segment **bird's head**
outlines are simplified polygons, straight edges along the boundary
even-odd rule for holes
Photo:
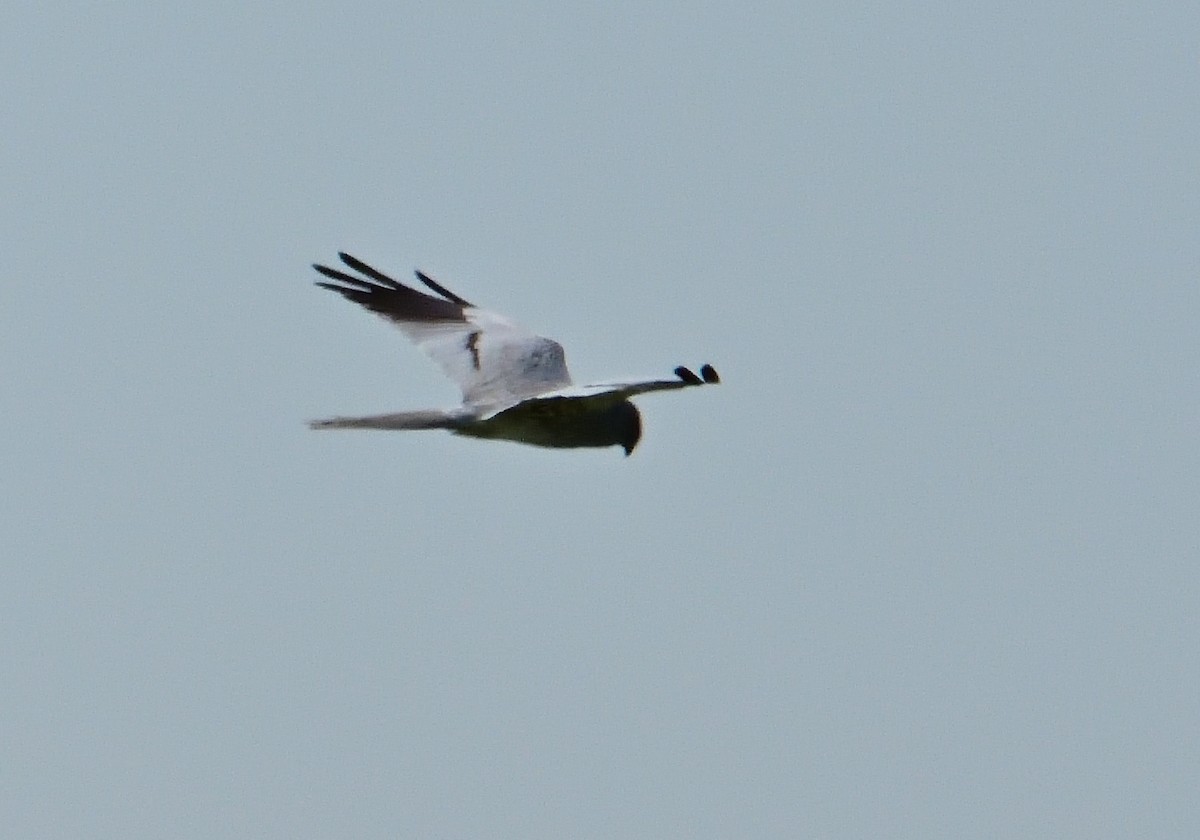
[[[626,457],[630,455],[640,440],[641,434],[641,424],[640,413],[634,404],[628,400],[624,400],[613,407],[612,412],[613,429],[616,433],[616,442],[624,448]]]

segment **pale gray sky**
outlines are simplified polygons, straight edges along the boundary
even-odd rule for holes
[[[311,9],[223,2],[185,9],[145,3],[13,7],[4,13],[1,186],[0,381],[7,433],[0,437],[0,821],[13,838],[1196,837],[1200,832],[1200,449],[1197,445],[1200,279],[1200,23],[1193,4],[759,4],[424,4],[387,2]],[[307,418],[453,404],[456,389],[387,325],[310,283],[340,248],[402,276],[419,265],[460,293],[564,342],[575,377],[585,381],[715,363],[722,387],[642,399],[646,433],[639,451],[556,452],[428,434],[310,433]]]

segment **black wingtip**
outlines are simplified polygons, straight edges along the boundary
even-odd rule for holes
[[[314,263],[313,268],[326,278],[345,285],[344,286],[336,286],[318,281],[316,284],[335,291],[343,292],[349,289],[360,291],[369,291],[377,287],[370,282],[324,265]]]
[[[322,264],[313,263],[312,268],[322,275],[329,277],[332,270]],[[329,287],[329,284],[320,281],[316,281],[316,285],[324,287]]]
[[[342,251],[337,252],[340,261],[344,264],[353,269],[367,274],[370,267],[361,260],[346,252]]]
[[[715,369],[711,364],[704,364],[700,370],[700,374],[705,384],[718,384],[720,379]]]
[[[339,251],[338,256],[345,265],[369,278],[373,281],[391,289],[397,289],[402,287],[394,279],[357,258],[345,252]]]
[[[337,254],[341,262],[345,265],[357,271],[363,271],[363,267],[366,264],[344,251],[338,251]]]
[[[434,280],[422,271],[418,269],[413,272],[418,279],[429,288],[452,302],[464,307],[472,307],[472,304],[449,290]]]
[[[364,276],[360,276],[313,262],[313,268],[329,282],[317,281],[316,285],[338,293],[349,300],[398,323],[417,322],[464,322],[463,307],[455,302],[423,293],[400,283],[360,260],[340,250],[337,255],[349,269]]]
[[[679,366],[674,371],[675,375],[685,383],[689,385],[698,385],[703,384],[701,379],[693,372],[689,369],[683,366]]]

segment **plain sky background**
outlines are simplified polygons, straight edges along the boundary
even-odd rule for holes
[[[1200,837],[1200,338],[1200,18],[1193,3],[360,3],[308,5],[10,4],[3,13],[0,108],[0,396],[0,820],[6,836],[28,838],[723,838]],[[641,399],[646,433],[639,450],[551,451],[423,433],[312,433],[309,417],[455,404],[458,393],[397,331],[310,282],[341,248],[401,277],[420,266],[461,294],[563,342],[576,380],[593,381],[715,363],[721,387]]]

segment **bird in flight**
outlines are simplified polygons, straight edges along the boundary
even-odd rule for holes
[[[720,382],[712,365],[702,366],[698,375],[683,365],[674,369],[675,378],[575,386],[569,376],[561,344],[537,335],[502,316],[474,306],[418,270],[415,277],[436,296],[407,287],[352,256],[339,252],[340,261],[359,276],[315,263],[313,267],[330,282],[317,281],[318,286],[329,289],[387,319],[436,362],[445,374],[461,388],[464,400],[460,407],[311,421],[311,429],[382,429],[391,430],[446,429],[457,435],[513,441],[542,447],[561,448],[622,446],[627,457],[641,438],[641,415],[629,398],[646,392],[674,390]]]

